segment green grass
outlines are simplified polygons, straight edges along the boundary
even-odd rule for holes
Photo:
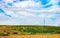
[[[44,33],[58,33],[56,32],[60,31],[60,27],[48,26],[19,26],[21,27],[17,26],[11,26],[11,29],[14,30],[22,32],[26,32],[34,34],[41,33],[39,34]]]
[[[9,34],[7,34],[1,33],[0,36],[9,36]]]
[[[22,34],[27,34],[28,33],[28,34],[60,34],[60,27],[57,26],[27,26],[27,25],[26,26],[23,26],[21,25],[21,26],[0,26],[0,27],[6,27],[4,29],[2,28],[3,31],[5,30],[6,32],[9,32],[9,34],[12,34],[10,33],[11,30],[17,31],[18,33],[21,32]],[[4,34],[0,34],[0,35],[4,35]],[[13,32],[13,31],[12,31]],[[4,33],[4,32],[3,33]]]

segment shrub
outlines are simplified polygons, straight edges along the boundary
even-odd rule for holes
[[[1,33],[0,36],[9,36],[9,34],[7,34]]]

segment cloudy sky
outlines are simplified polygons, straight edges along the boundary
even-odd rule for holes
[[[4,0],[0,0],[0,25],[52,25],[50,26],[54,25],[55,26],[59,26],[60,24],[60,0],[6,0],[8,1]]]

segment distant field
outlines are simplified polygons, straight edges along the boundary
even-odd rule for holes
[[[17,26],[10,26],[6,25],[4,26],[0,26],[0,36],[5,36],[18,35],[32,35],[45,34],[60,34],[60,27],[58,26],[29,26],[31,25],[27,26],[29,25],[23,26],[25,25],[21,26],[23,25]]]

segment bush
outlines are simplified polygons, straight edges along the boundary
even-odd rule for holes
[[[1,33],[0,36],[9,36],[9,34],[5,34]]]

